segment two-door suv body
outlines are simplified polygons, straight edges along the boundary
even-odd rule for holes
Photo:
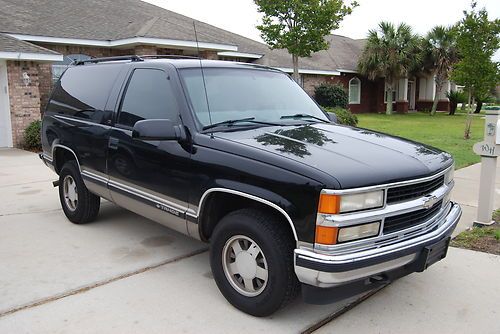
[[[41,159],[59,175],[60,200],[66,216],[74,223],[88,223],[97,217],[101,198],[210,244],[210,261],[215,280],[222,294],[237,308],[256,316],[270,315],[301,292],[307,302],[325,303],[357,294],[413,272],[419,272],[446,256],[449,239],[461,215],[461,208],[448,198],[453,185],[453,160],[450,155],[431,147],[363,129],[336,124],[289,76],[278,70],[257,65],[205,60],[131,56],[79,62],[67,69],[55,86],[43,117]]]

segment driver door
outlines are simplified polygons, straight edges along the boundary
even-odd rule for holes
[[[187,210],[189,176],[190,154],[178,141],[147,141],[132,138],[132,131],[134,124],[138,121],[148,119],[169,119],[174,122],[181,123],[179,94],[178,89],[168,72],[162,69],[142,68],[136,67],[130,73],[127,85],[121,98],[115,123],[111,129],[108,145],[107,168],[109,176],[109,181],[108,185],[113,201],[121,206],[185,234],[186,226],[185,214]]]

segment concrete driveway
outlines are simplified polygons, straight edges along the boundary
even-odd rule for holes
[[[244,327],[250,332],[257,331],[279,333],[301,332],[344,307],[348,302],[326,306],[307,305],[298,300],[291,306],[266,319],[254,318],[238,311],[228,304],[219,292],[211,275],[206,245],[104,201],[97,222],[81,226],[70,223],[61,212],[57,191],[51,183],[57,176],[42,164],[37,155],[19,150],[0,150],[0,333],[66,332],[70,333],[87,332],[174,332],[233,332]]]
[[[107,202],[103,202],[97,222],[82,226],[71,224],[61,211],[56,188],[51,183],[56,177],[34,154],[18,150],[0,150],[0,333],[158,333],[199,333],[254,332],[285,333],[310,332],[318,328],[324,332],[341,332],[350,328],[355,333],[359,322],[365,332],[390,332],[381,318],[381,326],[372,328],[369,323],[358,320],[366,315],[373,316],[382,304],[387,311],[393,305],[413,300],[415,294],[422,301],[423,294],[436,290],[444,291],[445,296],[430,294],[427,299],[417,304],[431,312],[434,304],[443,313],[456,314],[446,309],[446,301],[476,282],[476,277],[466,277],[454,285],[446,284],[447,280],[476,266],[475,254],[464,256],[459,252],[476,253],[462,250],[451,250],[449,260],[438,263],[425,274],[415,274],[388,287],[361,305],[333,322],[328,322],[356,304],[356,298],[340,303],[324,306],[307,305],[298,300],[285,309],[268,318],[255,318],[238,311],[228,304],[219,292],[211,275],[206,245],[186,237]],[[474,298],[467,295],[467,312],[478,314],[470,319],[468,330],[491,318],[491,307],[498,303],[500,295],[498,285],[492,289],[482,289]],[[481,268],[496,268],[490,272],[497,281],[500,276],[500,259],[487,256],[481,259]],[[398,317],[404,325],[416,314],[406,313]],[[498,320],[491,325],[498,330]],[[351,313],[358,315],[353,319],[348,318]],[[459,269],[446,271],[447,266]],[[394,314],[386,313],[385,317],[392,318]],[[461,306],[458,299],[453,307]],[[403,311],[393,307],[392,312]],[[471,260],[464,264],[463,257]],[[438,321],[436,326],[446,326]]]

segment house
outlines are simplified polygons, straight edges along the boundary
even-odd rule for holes
[[[386,84],[383,78],[379,78],[373,81],[367,79],[359,74],[357,68],[358,60],[363,50],[366,40],[362,39],[354,39],[337,35],[330,35],[326,37],[330,48],[313,54],[310,58],[300,58],[299,62],[301,77],[301,83],[306,91],[312,95],[316,86],[324,82],[340,84],[349,92],[349,108],[353,113],[366,112],[385,112],[386,108],[387,96]],[[436,87],[433,75],[422,74],[400,79],[393,85],[393,109],[398,112],[406,112],[416,110],[431,110],[436,91]],[[285,50],[270,50],[256,62],[280,68],[291,73],[291,57]],[[446,91],[455,90],[455,85],[449,81],[443,89],[439,98],[438,110],[449,111],[449,102],[446,96]]]
[[[17,1],[0,0],[0,147],[21,146],[25,127],[34,120],[39,119],[47,102],[52,85],[73,60],[94,57],[115,56],[135,54],[142,55],[168,54],[175,55],[199,56],[203,58],[256,63],[278,68],[291,74],[292,70],[291,56],[284,50],[270,50],[267,45],[139,0],[76,0],[56,1],[47,0]],[[342,84],[349,93],[349,108],[354,112],[379,112],[385,110],[384,95],[385,87],[383,79],[371,81],[357,74],[357,61],[365,42],[336,35],[329,35],[330,48],[299,60],[301,83],[308,94],[313,94],[315,86],[327,82]],[[435,89],[432,77],[402,78],[395,87],[395,109],[402,112],[418,108],[430,108]],[[448,102],[443,95],[440,109],[447,109]]]

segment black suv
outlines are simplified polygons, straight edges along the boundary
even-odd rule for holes
[[[359,293],[413,272],[419,272],[446,256],[450,236],[460,217],[462,209],[449,198],[453,184],[453,160],[449,154],[425,145],[363,129],[338,125],[287,75],[275,69],[256,65],[218,61],[131,56],[83,61],[68,68],[55,86],[43,118],[41,159],[57,173],[61,205],[69,220],[80,225],[97,219],[101,197],[132,211],[210,244],[210,259],[213,275],[222,294],[237,308],[255,316],[268,316],[294,298],[301,290],[305,300],[312,303],[326,303]]]

